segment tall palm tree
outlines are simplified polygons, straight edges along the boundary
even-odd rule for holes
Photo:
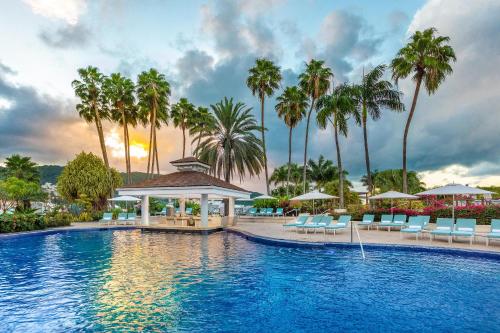
[[[337,165],[339,177],[339,202],[340,208],[344,208],[344,177],[341,158],[339,141],[338,137],[339,133],[346,137],[348,133],[348,124],[347,122],[350,116],[354,116],[356,121],[359,122],[360,118],[356,108],[356,101],[352,87],[343,84],[335,88],[331,94],[320,97],[316,107],[318,111],[317,120],[319,127],[325,129],[330,122],[333,128],[337,157]]]
[[[19,154],[15,154],[6,158],[5,165],[6,169],[5,172],[7,177],[15,177],[19,179],[24,180],[28,182],[34,182],[38,183],[40,180],[40,173],[37,167],[37,164],[31,160],[31,157],[23,156],[17,155]]]
[[[277,103],[275,107],[279,117],[283,119],[285,123],[289,128],[289,138],[288,161],[287,184],[286,190],[288,195],[291,172],[291,161],[292,139],[292,131],[305,116],[306,114],[306,109],[308,105],[307,96],[305,92],[297,87],[287,87],[284,91],[282,95],[277,98]]]
[[[337,167],[333,165],[333,161],[325,159],[323,155],[319,155],[318,161],[316,161],[309,159],[307,167],[308,167],[308,178],[313,181],[317,184],[316,188],[321,188],[326,182],[338,179],[338,171]]]
[[[155,163],[158,175],[159,173],[159,163],[157,145],[156,129],[161,127],[162,124],[167,124],[168,120],[168,110],[170,91],[170,86],[164,75],[153,69],[139,73],[137,85],[137,91],[139,111],[139,117],[144,125],[150,123],[150,130],[148,154],[147,178],[152,177],[154,173]]]
[[[356,93],[358,101],[358,105],[361,115],[361,123],[363,130],[364,142],[365,158],[367,173],[367,181],[368,191],[372,193],[372,185],[370,163],[368,143],[367,125],[368,115],[375,121],[381,118],[381,108],[387,108],[394,111],[400,112],[404,111],[404,105],[400,100],[402,93],[393,87],[392,83],[386,80],[381,79],[386,68],[386,65],[379,65],[366,74],[363,75],[361,84],[355,86]]]
[[[77,69],[81,80],[73,80],[72,85],[76,96],[80,98],[80,102],[76,106],[79,116],[89,123],[94,123],[96,127],[103,157],[104,163],[108,169],[109,165],[102,126],[102,120],[109,119],[109,112],[107,105],[106,97],[102,89],[104,79],[104,75],[96,67],[88,66],[89,67]]]
[[[123,127],[123,131],[125,155],[127,183],[131,183],[131,170],[130,147],[130,142],[128,126],[130,125],[134,127],[137,125],[138,117],[138,110],[135,104],[135,86],[132,80],[123,76],[119,73],[114,73],[109,77],[104,79],[103,90],[110,104],[110,111],[111,119],[119,124]]]
[[[307,115],[307,120],[304,152],[303,173],[303,191],[306,192],[306,171],[308,140],[309,127],[311,114],[317,100],[327,92],[330,86],[330,81],[333,77],[333,74],[330,68],[324,66],[324,61],[322,61],[311,59],[307,65],[305,71],[299,75],[299,85],[304,92],[308,95],[311,101],[310,104],[310,108]]]
[[[411,107],[407,120],[404,133],[403,144],[403,192],[408,193],[407,162],[407,139],[411,121],[414,114],[421,84],[424,82],[425,88],[429,95],[433,94],[444,81],[447,75],[450,75],[453,71],[451,65],[451,61],[456,62],[456,57],[453,48],[447,44],[451,38],[443,36],[434,36],[437,31],[435,28],[430,28],[423,31],[417,31],[410,37],[410,42],[399,51],[391,63],[392,73],[392,77],[397,83],[399,79],[407,77],[411,75],[416,84]]]
[[[255,66],[249,70],[249,75],[247,79],[247,86],[251,89],[253,96],[258,95],[261,105],[261,131],[262,143],[264,158],[264,167],[266,184],[267,194],[270,195],[268,174],[267,157],[265,139],[264,108],[265,97],[273,96],[275,90],[279,88],[282,77],[281,75],[280,68],[270,60],[262,58],[256,60]]]
[[[181,98],[178,103],[173,105],[171,111],[171,117],[173,121],[175,127],[180,127],[182,131],[183,135],[183,149],[182,158],[186,157],[185,156],[186,140],[186,129],[189,136],[189,131],[192,126],[195,119],[196,109],[194,105],[189,102],[186,98]]]
[[[271,175],[270,180],[275,186],[279,184],[284,187],[285,183],[287,180],[287,166],[283,165],[285,166],[281,166],[274,169]],[[287,190],[287,194],[288,196],[288,192]]]
[[[212,114],[207,108],[199,106],[196,111],[191,131],[195,137],[192,142],[197,141],[196,147],[199,147],[201,143],[201,138],[203,137],[204,133],[209,131],[213,128],[215,124],[215,120]]]
[[[262,143],[253,132],[260,129],[255,118],[251,113],[251,108],[247,108],[245,104],[240,102],[234,104],[233,99],[225,98],[211,107],[215,118],[215,125],[213,129],[203,134],[201,144],[195,150],[195,154],[202,160],[211,165],[211,172],[219,178],[223,177],[225,181],[230,182],[236,173],[239,175],[240,181],[247,174],[251,177],[259,174],[264,164],[264,159]]]

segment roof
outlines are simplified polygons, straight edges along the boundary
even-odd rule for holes
[[[151,179],[147,179],[143,181],[121,187],[125,189],[130,188],[143,188],[166,187],[199,187],[212,186],[242,192],[250,192],[239,187],[202,172],[188,170],[184,171],[180,171],[164,175],[157,176]]]
[[[208,164],[196,158],[197,157],[189,156],[191,157],[187,157],[176,160],[169,162],[172,164],[178,164],[195,163],[200,163],[209,166]]]

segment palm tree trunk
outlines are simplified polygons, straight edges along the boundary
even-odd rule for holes
[[[405,127],[403,142],[403,193],[408,193],[407,170],[407,140],[410,124],[413,117],[416,106],[416,101],[417,103],[418,96],[423,75],[420,72],[417,77],[416,85],[412,103],[411,108]]]
[[[107,169],[108,168],[109,170],[109,165],[106,148],[105,143],[102,126],[101,120],[99,116],[97,110],[95,113],[95,121],[99,139],[102,153],[104,162]]]
[[[364,139],[365,161],[366,162],[367,178],[368,192],[372,194],[373,184],[372,186],[371,171],[370,165],[369,150],[368,146],[367,129],[367,113],[366,106],[363,102],[362,121]]]
[[[292,127],[290,127],[289,130],[289,140],[288,165],[287,179],[286,188],[286,194],[288,197],[289,193],[289,187],[291,171],[291,163],[292,137]]]
[[[154,152],[153,147],[153,129],[154,125],[152,121],[152,116],[151,114],[150,121],[151,123],[149,140],[148,155],[147,175],[146,177],[149,179],[150,177],[150,171],[152,163],[152,152]]]
[[[311,115],[314,105],[315,100],[313,97],[311,104],[310,109],[308,113],[306,127],[305,143],[304,154],[303,173],[303,193],[306,193],[306,172],[307,156],[308,140],[308,136],[310,120]]]
[[[265,136],[264,114],[264,95],[262,92],[260,96],[261,104],[261,129],[262,143],[264,159],[265,178],[266,182],[266,194],[269,195],[270,191],[268,174],[267,157],[266,149]]]
[[[157,173],[158,177],[160,175],[159,164],[159,160],[157,144],[156,128],[155,126],[154,135],[154,152],[156,160],[156,165]]]
[[[126,151],[127,165],[127,169],[128,179],[129,185],[131,182],[131,167],[130,148],[130,140],[128,127],[127,123],[125,123],[126,141]]]
[[[183,149],[182,158],[185,158],[185,150],[186,140],[185,133],[185,129],[184,125],[182,125],[183,141]]]
[[[338,126],[334,125],[334,131],[336,150],[337,156],[337,160],[339,176],[339,208],[344,208],[344,198],[343,179],[343,174],[341,157],[340,152],[340,148],[338,138],[338,132],[337,127]]]
[[[199,134],[197,145],[197,148],[195,149],[199,149],[201,143],[201,139],[203,132],[204,131],[200,131]]]
[[[126,167],[126,184],[129,184],[130,182],[129,170],[128,165],[128,150],[127,131],[125,119],[125,114],[123,109],[121,110],[122,118],[123,133],[125,161]]]

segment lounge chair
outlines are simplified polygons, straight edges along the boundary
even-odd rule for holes
[[[324,216],[325,215],[314,215],[309,223],[306,223],[300,226],[297,226],[297,230],[298,229],[302,228],[302,230],[306,230],[306,234],[307,233],[307,229],[313,229],[319,225],[319,223],[321,223]]]
[[[180,208],[178,207],[176,208],[175,209],[175,215],[179,215],[180,213]]]
[[[189,207],[185,209],[185,214],[188,215],[192,215],[193,211],[193,208],[191,207]]]
[[[423,228],[425,229],[429,227],[430,217],[431,216],[425,215],[419,215],[418,217],[420,218],[423,223]]]
[[[167,212],[167,208],[165,206],[161,211],[156,213],[155,215],[160,216],[166,216]]]
[[[399,215],[395,215],[393,219],[392,226],[395,227],[399,227],[400,229],[404,227],[406,225],[407,221],[407,217],[405,214],[401,214]]]
[[[265,214],[265,216],[273,216],[274,209],[272,208],[267,208]]]
[[[127,223],[127,213],[119,213],[118,216],[117,223],[122,224],[122,223],[125,224]]]
[[[282,217],[284,216],[284,212],[283,208],[277,208],[275,213],[273,213],[273,217],[275,216],[279,216],[277,217],[282,216]]]
[[[113,220],[113,214],[111,213],[105,213],[104,212],[103,217],[101,220],[101,221],[104,225],[107,221],[108,226]]]
[[[335,235],[337,230],[342,230],[347,228],[349,223],[351,220],[351,215],[341,215],[338,220],[337,223],[325,227],[325,235],[328,229],[329,230],[333,230]]]
[[[307,224],[303,226],[307,233],[308,230],[314,230],[315,234],[316,232],[316,230],[330,226],[331,223],[333,219],[333,217],[328,215],[321,215],[320,214],[321,218],[316,224]]]
[[[490,231],[486,236],[486,245],[489,246],[489,240],[496,240],[500,239],[500,219],[492,219],[491,222],[491,227]]]
[[[267,208],[260,208],[257,214],[257,216],[265,216],[267,211]]]
[[[288,227],[295,227],[297,228],[306,224],[309,218],[309,215],[301,215],[297,217],[295,221],[289,223],[283,224],[283,227],[284,229]]]
[[[408,225],[406,228],[402,228],[400,231],[402,236],[404,232],[405,233],[415,234],[417,240],[423,229],[424,225],[424,220],[419,216],[410,216],[408,221]]]
[[[377,225],[377,229],[378,231],[380,227],[388,227],[389,230],[389,232],[392,225],[393,219],[393,215],[382,215],[379,224]]]
[[[372,214],[364,214],[363,217],[362,221],[358,223],[358,226],[367,226],[368,230],[370,229],[374,222],[374,215]]]
[[[448,238],[449,243],[451,243],[451,232],[453,231],[454,219],[452,218],[437,218],[436,223],[436,228],[430,232],[430,238],[431,242],[433,240],[433,236],[447,236]]]
[[[255,216],[256,216],[257,212],[257,208],[251,207],[253,208],[251,208],[247,211],[246,215]]]
[[[137,217],[136,213],[128,213],[127,216],[127,225],[129,221],[130,222],[134,225]]]
[[[459,237],[469,237],[471,246],[475,235],[476,219],[458,218],[454,229],[451,233],[452,237],[452,238]]]

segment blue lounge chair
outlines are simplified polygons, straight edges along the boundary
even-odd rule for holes
[[[193,209],[192,207],[189,207],[185,209],[185,214],[188,215],[192,215]]]
[[[137,218],[136,213],[128,213],[127,218],[127,223],[130,222],[133,224],[135,224],[136,218],[136,216]]]
[[[275,213],[273,213],[273,216],[284,216],[284,213],[283,208],[277,208]]]
[[[347,228],[351,219],[351,215],[341,215],[338,220],[337,223],[325,227],[325,235],[328,230],[333,230],[335,235],[337,230],[342,230]]]
[[[314,215],[309,223],[306,223],[301,226],[298,226],[297,229],[303,228],[301,229],[306,231],[307,234],[307,229],[313,229],[317,226],[319,225],[319,224],[322,220],[324,216],[325,215]]]
[[[109,224],[113,221],[112,216],[113,218],[113,214],[111,213],[104,213],[102,218],[101,221],[103,224],[107,222],[107,224]]]
[[[163,209],[159,212],[156,213],[156,215],[162,216],[166,216],[167,212],[167,207],[163,207]]]
[[[117,223],[118,223],[122,224],[120,223],[126,224],[127,220],[127,213],[119,213],[118,216]]]
[[[373,214],[364,214],[363,217],[362,221],[358,223],[358,226],[367,226],[368,230],[370,229],[374,222],[375,217],[374,216]]]
[[[297,227],[295,228],[302,226],[308,222],[309,216],[307,215],[299,215],[295,221],[289,223],[283,224],[283,227],[284,229],[288,227]]]
[[[490,231],[486,236],[486,245],[489,246],[489,240],[499,240],[500,238],[500,219],[492,219],[491,222],[491,227]]]
[[[255,215],[260,216],[265,216],[265,215],[267,211],[267,209],[265,208],[260,208],[257,214]]]
[[[251,208],[248,210],[246,215],[255,216],[256,216],[257,212],[257,208],[251,207],[253,208]]]
[[[431,216],[425,215],[420,215],[419,217],[423,223],[423,227],[424,229],[429,227],[430,217]]]
[[[176,215],[180,214],[180,208],[178,207],[179,208],[175,208],[175,213]]]
[[[400,229],[401,235],[402,236],[404,232],[405,233],[415,234],[417,240],[423,229],[424,225],[424,220],[419,216],[410,216],[408,222],[408,226],[405,228]]]
[[[273,216],[274,209],[272,208],[267,208],[265,214],[265,216]]]
[[[434,236],[447,236],[448,238],[449,243],[451,243],[451,232],[453,231],[454,219],[452,218],[437,218],[436,223],[436,228],[430,232],[430,240],[432,241]]]
[[[316,230],[330,226],[331,223],[333,219],[333,217],[328,215],[320,215],[321,217],[321,219],[315,224],[304,225],[303,228],[307,231],[312,229],[316,234]]]
[[[377,229],[378,231],[380,227],[387,227],[389,230],[389,232],[392,225],[393,219],[393,215],[391,215],[385,214],[387,215],[382,215],[379,224],[377,225]]]
[[[470,244],[472,245],[473,240],[475,236],[476,220],[477,219],[458,218],[454,229],[451,233],[452,237],[452,238],[461,237],[469,237],[470,239]]]
[[[400,215],[395,215],[393,218],[392,227],[399,227],[401,230],[405,225],[406,227],[407,220],[407,216],[404,214],[398,214]],[[389,230],[390,232],[390,229]]]

